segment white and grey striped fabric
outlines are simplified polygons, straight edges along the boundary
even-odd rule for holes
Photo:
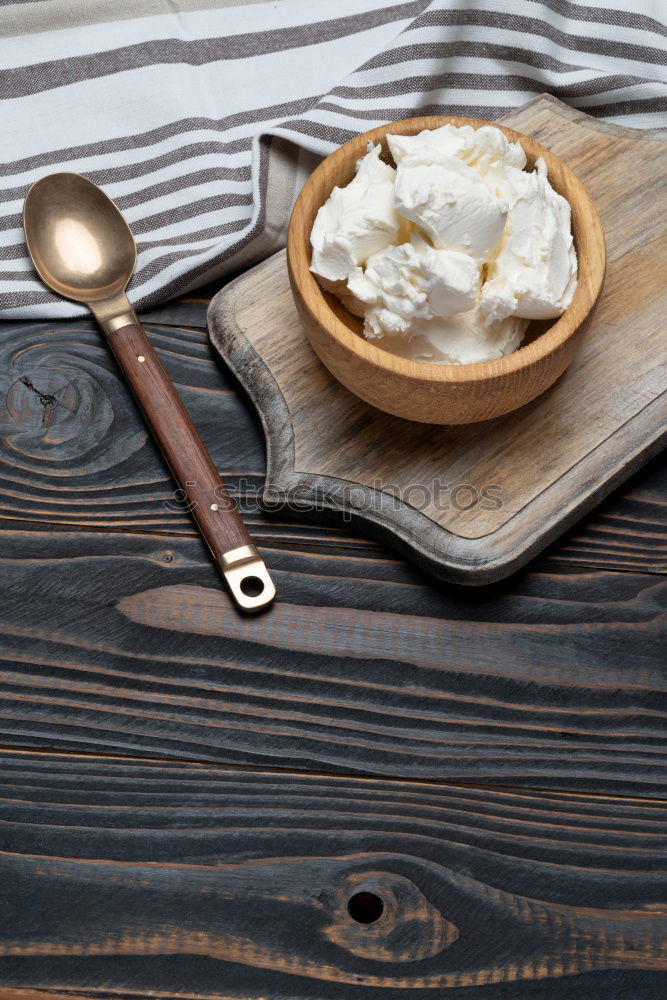
[[[467,114],[492,120],[544,90],[591,114],[633,128],[665,127],[667,102],[665,0],[603,0],[603,4],[547,0],[71,0],[0,0],[0,285],[0,316],[7,318],[58,318],[85,314],[85,310],[55,298],[39,284],[25,252],[20,212],[28,185],[50,171],[65,169],[82,173],[103,187],[122,209],[135,234],[140,252],[130,295],[137,306],[147,306],[249,265],[281,246],[293,199],[318,159],[352,136],[381,122],[421,113]]]

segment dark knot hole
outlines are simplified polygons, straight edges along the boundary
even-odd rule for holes
[[[348,902],[348,911],[351,917],[356,921],[363,924],[370,924],[376,922],[380,917],[384,908],[383,900],[373,892],[363,891],[353,895]]]

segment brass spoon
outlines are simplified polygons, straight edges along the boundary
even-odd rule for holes
[[[244,611],[257,611],[269,604],[275,595],[273,582],[173,384],[154,351],[124,291],[136,264],[136,246],[130,229],[115,204],[94,183],[75,173],[60,172],[43,177],[30,188],[25,200],[23,218],[27,246],[36,269],[45,284],[60,296],[87,304],[100,325],[154,437],[223,576],[237,605]]]

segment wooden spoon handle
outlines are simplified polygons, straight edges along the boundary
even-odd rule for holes
[[[271,602],[276,592],[267,570],[198,433],[181,399],[140,324],[132,323],[106,333],[109,344],[152,433],[193,516],[217,563],[238,606],[246,611],[257,611]]]

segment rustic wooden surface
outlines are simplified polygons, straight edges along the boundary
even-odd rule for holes
[[[349,778],[94,757],[7,753],[0,760],[4,855],[5,926],[0,943],[0,975],[7,986],[80,991],[103,985],[102,995],[131,996],[343,998],[443,996],[481,1000],[488,997],[658,996],[667,957],[666,804],[628,799]],[[351,918],[347,902],[363,892],[384,900],[381,919],[365,924]]]
[[[429,428],[379,412],[348,391],[328,373],[306,341],[290,289],[284,252],[277,254],[220,291],[209,311],[213,338],[263,416],[270,443],[269,478],[270,496],[300,498],[328,511],[345,512],[359,526],[393,542],[435,575],[457,582],[486,584],[513,572],[566,529],[660,447],[667,425],[667,368],[664,363],[665,284],[655,265],[655,248],[665,236],[665,223],[655,212],[653,190],[667,162],[665,137],[602,124],[543,97],[503,119],[539,139],[570,162],[591,192],[605,228],[608,256],[605,286],[580,349],[569,369],[548,392],[515,412],[483,424]],[[637,170],[636,213],[629,213],[624,195],[628,172]],[[389,396],[394,392],[354,357],[354,378],[371,380]],[[322,311],[322,297],[317,289],[311,296]]]
[[[666,600],[665,464],[656,459],[520,574],[499,585],[471,589],[436,583],[390,551],[350,529],[260,514],[252,497],[265,481],[262,432],[209,347],[204,328],[207,297],[174,302],[143,317],[156,349],[186,402],[218,469],[240,493],[240,506],[279,586],[279,601],[264,617],[247,623],[233,610],[204,548],[99,334],[89,321],[0,327],[0,822],[0,997],[4,1000],[145,1000],[149,997],[222,1000],[367,1000],[431,996],[470,1000],[659,1000],[665,993],[665,712],[662,617]],[[367,925],[352,918],[347,905],[363,891],[370,897],[356,916],[372,915],[373,896],[383,899],[383,915]]]

